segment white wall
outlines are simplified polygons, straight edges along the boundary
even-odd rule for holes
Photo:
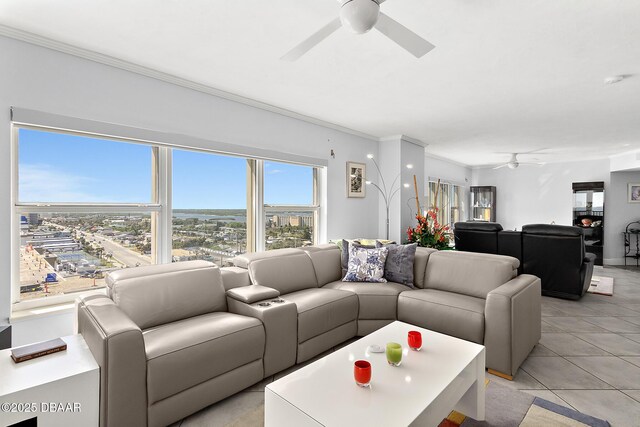
[[[615,172],[611,173],[610,184],[606,189],[605,212],[606,223],[605,230],[605,252],[604,257],[606,263],[616,265],[624,264],[624,248],[623,237],[621,233],[630,222],[636,221],[640,221],[640,203],[628,203],[628,197],[627,192],[629,183],[640,183],[640,171],[635,171],[631,172]],[[635,265],[635,260],[629,259],[628,263]],[[635,237],[631,242],[635,244]]]
[[[0,36],[0,57],[4,59],[0,71],[0,125],[4,128],[0,133],[0,241],[4,243],[0,247],[0,322],[6,321],[10,314],[10,220],[11,211],[10,200],[11,182],[9,108],[13,106],[87,119],[192,136],[200,138],[328,159],[327,178],[327,238],[376,236],[378,228],[378,196],[370,191],[365,199],[346,199],[346,160],[366,162],[366,153],[377,151],[377,142],[332,129],[213,96],[119,69],[8,38]],[[335,160],[329,157],[330,148],[335,150]]]
[[[424,153],[425,149],[423,145],[403,135],[400,135],[381,139],[379,153],[377,158],[389,193],[397,193],[391,198],[389,215],[390,223],[389,239],[401,243],[405,242],[407,238],[405,229],[410,226],[415,226],[416,207],[413,180],[414,174],[419,186],[424,180]],[[386,236],[386,210],[383,197],[380,197],[379,226],[377,238],[382,238]],[[380,179],[371,161],[367,174],[370,181],[380,184]],[[378,191],[370,185],[368,191]],[[407,165],[412,165],[411,169],[407,169]],[[408,187],[403,186],[408,183]]]
[[[379,148],[378,155],[376,159],[380,167],[380,172],[384,178],[385,183],[388,189],[400,171],[401,163],[401,140],[398,138],[391,138],[380,143]],[[400,239],[401,210],[398,195],[395,196],[394,202],[390,203],[389,216],[389,239],[396,241]],[[374,237],[386,238],[386,209],[384,197],[379,196],[379,217],[378,234]],[[372,162],[368,161],[367,179],[375,183],[384,190],[383,184],[378,172]],[[366,194],[379,193],[373,186],[368,186]]]
[[[76,313],[75,308],[62,310],[64,311],[34,316],[22,319],[16,319],[12,320],[12,346],[20,346],[42,341],[49,340],[58,337],[71,335],[75,333],[76,317]]]
[[[609,159],[588,161],[560,163],[552,163],[541,166],[521,166],[516,169],[503,168],[495,170],[490,168],[473,169],[472,185],[497,186],[496,215],[496,221],[502,224],[505,229],[519,229],[526,224],[543,223],[547,224],[553,222],[560,225],[571,225],[573,197],[572,182],[605,181],[605,203],[608,203],[609,175]],[[609,208],[607,204],[605,216],[609,214]]]
[[[409,141],[403,140],[401,144],[401,165],[400,165],[402,176],[398,201],[400,203],[401,213],[400,238],[397,242],[402,243],[407,240],[407,235],[406,231],[408,227],[415,227],[417,224],[416,216],[418,213],[415,198],[415,192],[413,178],[415,175],[418,186],[418,192],[423,191],[421,187],[426,183],[424,172],[425,148]],[[405,167],[410,164],[414,167],[410,170]],[[403,187],[405,183],[410,185],[408,188]],[[420,200],[421,208],[423,208],[423,200]]]
[[[433,178],[459,185],[463,185],[470,186],[472,178],[472,169],[469,167],[449,161],[431,156],[427,154],[425,157],[425,179]],[[427,189],[426,187],[422,189],[423,194],[427,195]]]

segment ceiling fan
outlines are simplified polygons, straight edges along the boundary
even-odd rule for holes
[[[515,169],[519,167],[521,165],[543,165],[547,163],[541,162],[520,162],[517,158],[518,154],[530,154],[528,153],[510,153],[511,157],[509,161],[505,163],[493,168],[494,169],[499,169],[504,167],[508,167],[511,169]]]
[[[340,11],[339,18],[334,19],[291,50],[280,59],[294,62],[329,36],[342,26],[356,34],[363,34],[374,28],[416,57],[419,58],[432,50],[435,46],[380,11],[380,4],[386,0],[337,0],[340,5]]]

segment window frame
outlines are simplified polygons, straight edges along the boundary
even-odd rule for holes
[[[435,206],[439,209],[437,219],[443,225],[449,225],[452,231],[453,229],[452,212],[455,208],[458,212],[460,221],[465,221],[468,215],[466,202],[469,195],[468,185],[454,182],[432,177],[427,178],[427,202],[428,210]],[[439,197],[440,201],[444,201],[443,191],[446,187],[447,195],[447,207],[438,206],[432,199],[431,185],[437,186],[439,180],[439,182],[441,187],[439,191]],[[459,194],[457,207],[453,208],[452,206],[452,202],[455,198],[455,193],[457,189],[461,189],[461,194]]]
[[[61,295],[22,301],[20,299],[20,260],[16,253],[20,248],[20,235],[18,231],[19,219],[22,214],[35,213],[82,213],[109,214],[132,213],[149,214],[151,218],[152,236],[152,260],[153,264],[160,263],[166,258],[159,243],[163,239],[161,226],[166,208],[166,186],[162,192],[161,180],[167,181],[166,173],[170,173],[166,166],[171,164],[168,160],[168,148],[154,145],[149,143],[132,139],[117,137],[108,137],[84,132],[63,130],[41,126],[11,123],[12,136],[11,141],[12,184],[11,247],[11,290],[12,312],[25,309],[69,302],[74,300],[81,294],[104,293],[104,289]],[[20,129],[29,129],[45,132],[86,137],[125,143],[151,146],[152,150],[151,193],[152,202],[146,203],[108,203],[50,202],[19,202],[19,133]],[[160,201],[165,201],[164,207]]]
[[[107,134],[41,125],[28,124],[22,121],[11,121],[11,215],[10,222],[11,232],[10,277],[12,312],[73,302],[80,295],[105,294],[105,289],[58,295],[24,301],[20,301],[20,260],[18,255],[20,248],[20,235],[19,230],[20,216],[26,213],[94,213],[98,214],[129,213],[149,214],[151,218],[152,236],[152,259],[154,264],[170,263],[172,259],[172,199],[173,195],[172,180],[172,170],[173,149],[190,150],[205,153],[242,158],[247,161],[247,252],[265,251],[265,211],[282,211],[301,210],[313,212],[313,244],[319,244],[325,225],[321,221],[325,218],[321,200],[326,200],[326,194],[320,194],[325,189],[320,180],[326,175],[327,164],[316,164],[280,159],[275,155],[252,157],[245,153],[235,153],[179,144],[172,145],[160,137],[157,142],[151,139],[140,139]],[[118,142],[152,146],[152,201],[148,203],[97,203],[19,202],[19,129],[27,129],[93,138]],[[264,165],[265,161],[294,164],[313,168],[313,205],[264,205]],[[57,117],[43,113],[46,118]],[[79,124],[83,125],[83,120],[77,118]]]
[[[259,213],[260,222],[260,237],[257,242],[257,251],[266,251],[266,219],[267,211],[272,212],[309,211],[313,212],[313,219],[314,223],[312,237],[313,245],[318,244],[320,237],[319,227],[320,211],[319,178],[320,172],[318,166],[302,165],[312,168],[312,205],[265,204],[262,199],[262,209]],[[262,179],[262,196],[264,193],[264,160],[258,160]],[[275,161],[281,163],[286,163],[300,165],[300,164],[288,162]]]

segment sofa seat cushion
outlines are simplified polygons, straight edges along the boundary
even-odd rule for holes
[[[402,292],[408,290],[407,286],[395,282],[379,283],[363,283],[335,281],[324,286],[325,289],[335,289],[352,292],[358,296],[359,305],[358,320],[396,320],[398,295]]]
[[[484,340],[484,317],[485,299],[445,291],[430,289],[403,291],[398,298],[398,320],[406,322],[431,330],[455,337],[482,344]]]
[[[354,293],[335,289],[315,288],[295,292],[280,296],[296,304],[298,313],[298,343],[302,343],[308,340],[356,319],[358,311],[358,298]]]
[[[246,364],[262,358],[264,353],[265,337],[264,327],[260,321],[253,318],[225,312],[215,312],[147,329],[143,333],[147,363],[147,379],[148,403],[152,404]]]

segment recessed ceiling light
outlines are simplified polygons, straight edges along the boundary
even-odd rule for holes
[[[605,85],[606,84],[614,84],[619,82],[623,80],[625,76],[621,75],[617,75],[615,76],[606,77],[604,80]]]

